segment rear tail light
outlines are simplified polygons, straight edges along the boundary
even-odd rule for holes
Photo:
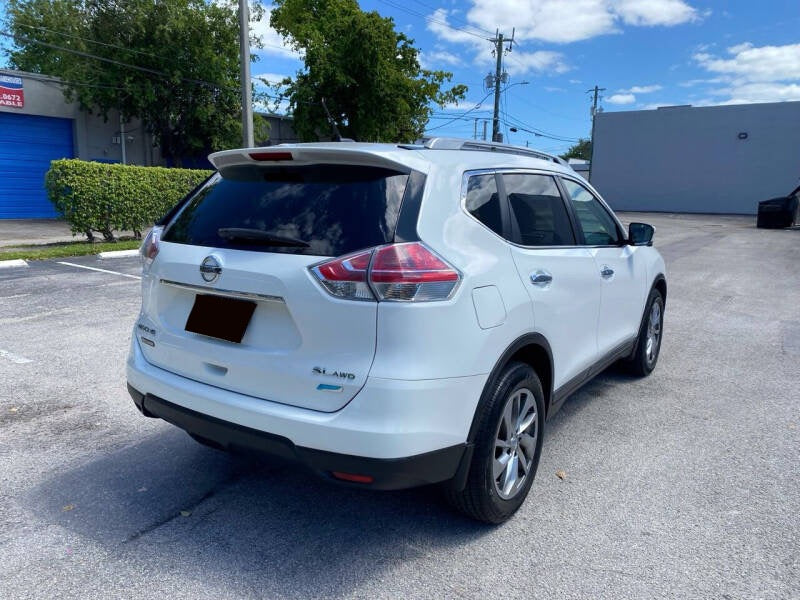
[[[144,266],[147,267],[153,262],[159,251],[159,247],[160,237],[164,227],[154,226],[146,236],[139,250]]]
[[[373,250],[371,249],[341,257],[325,262],[311,268],[312,271],[326,290],[332,295],[337,297],[355,300],[375,300],[367,282],[367,271]]]
[[[386,245],[327,261],[310,268],[327,291],[336,297],[358,300],[373,300],[417,302],[447,300],[460,282],[460,273],[420,242]]]
[[[413,242],[379,247],[375,250],[369,274],[371,283],[378,297],[383,300],[406,301],[434,301],[447,299],[458,284],[460,277],[458,272],[419,242]]]

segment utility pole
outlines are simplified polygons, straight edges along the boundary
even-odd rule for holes
[[[593,89],[587,90],[586,93],[593,94],[592,107],[591,109],[592,125],[590,141],[590,156],[588,180],[591,181],[592,170],[594,154],[594,145],[595,123],[596,115],[598,111],[598,102],[599,92],[607,90],[604,88],[599,88],[596,84]]]
[[[473,139],[477,140],[477,130],[478,118],[475,118],[474,120],[474,124]]]
[[[126,142],[125,137],[126,135],[124,127],[124,120],[121,110],[119,114],[120,132],[121,156],[121,164],[125,165],[127,164],[126,153]]]
[[[492,135],[492,141],[497,142],[503,141],[500,132],[499,115],[501,87],[501,84],[508,79],[503,73],[502,66],[502,60],[504,52],[511,52],[514,41],[514,29],[512,29],[512,35],[510,40],[508,40],[508,48],[504,50],[504,35],[497,30],[496,36],[490,40],[494,45],[494,52],[496,56],[496,69],[494,77],[494,105]]]
[[[598,100],[599,96],[599,92],[607,90],[605,88],[599,88],[596,84],[593,89],[587,90],[586,93],[593,94],[593,97],[591,113],[593,120],[597,110]]]
[[[249,8],[246,0],[239,0],[239,17],[240,67],[241,91],[242,112],[243,146],[249,148],[254,147],[253,121],[250,66],[249,29]]]

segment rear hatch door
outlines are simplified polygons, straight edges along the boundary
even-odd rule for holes
[[[149,363],[194,380],[274,402],[323,411],[335,411],[345,405],[364,384],[375,354],[377,303],[373,300],[344,300],[328,295],[308,269],[323,260],[392,241],[408,176],[400,170],[375,166],[306,164],[297,166],[250,165],[225,171],[202,186],[164,230],[158,255],[144,276],[143,310],[138,333],[153,342],[140,344]]]

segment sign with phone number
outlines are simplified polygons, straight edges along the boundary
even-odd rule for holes
[[[2,75],[0,75],[0,106],[7,106],[17,108],[24,108],[24,95],[23,82],[22,78]]]

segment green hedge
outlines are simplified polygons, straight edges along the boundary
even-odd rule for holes
[[[91,162],[74,159],[53,160],[45,178],[45,184],[50,200],[60,214],[64,216],[71,228],[73,234],[85,233],[90,241],[94,239],[93,232],[100,232],[108,240],[114,239],[113,231],[134,231],[138,238],[141,231],[155,222],[182,198],[210,175],[213,171],[132,166]]]

